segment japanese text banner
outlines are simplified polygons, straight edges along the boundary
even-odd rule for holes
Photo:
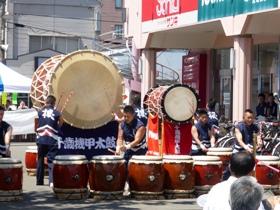
[[[100,155],[113,155],[113,153],[108,151],[108,148],[114,150],[115,150],[118,131],[118,124],[115,120],[101,127],[94,129],[81,129],[73,127],[67,124],[63,124],[63,125],[59,130],[59,134],[62,139],[58,141],[59,153],[60,155],[73,154],[85,155],[89,161],[93,156]]]
[[[189,155],[190,150],[192,142],[191,129],[192,125],[191,123],[176,125],[168,122],[164,120],[163,137],[163,155]]]
[[[153,117],[153,116],[149,114],[148,121],[148,150],[147,155],[153,155],[158,156],[160,155],[159,151],[158,136],[158,115],[157,115]]]

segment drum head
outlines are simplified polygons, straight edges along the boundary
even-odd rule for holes
[[[217,152],[215,153],[224,152],[231,152],[234,150],[231,148],[208,148],[208,152]]]
[[[125,159],[121,156],[109,155],[97,155],[99,156],[94,156],[93,155],[92,160],[107,161],[123,160]]]
[[[55,160],[62,161],[79,161],[83,160],[81,161],[87,160],[86,157],[87,156],[81,155],[59,155],[55,157]]]
[[[8,165],[21,164],[21,160],[12,158],[0,158],[0,165]]]
[[[194,89],[186,85],[178,84],[172,86],[166,90],[163,96],[163,99],[161,103],[163,111],[164,114],[168,121],[172,122],[173,123],[187,123],[192,117],[194,113],[195,112],[196,112],[199,105],[199,99],[197,94]]]
[[[112,112],[118,113],[119,109],[118,105],[122,104],[123,100],[124,86],[123,78],[121,72],[113,61],[108,57],[96,51],[83,50],[85,51],[77,51],[66,56],[55,69],[55,74],[53,74],[50,80],[50,94],[57,96],[61,96],[61,103],[58,104],[56,109],[61,110],[68,98],[70,93],[73,92],[62,114],[63,119],[69,124],[75,127],[85,129],[97,128],[107,123],[112,120]]]

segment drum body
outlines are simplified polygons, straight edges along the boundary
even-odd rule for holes
[[[136,194],[149,195],[159,195],[163,194],[164,177],[165,177],[164,165],[161,157],[153,156],[134,156],[130,159],[129,164],[129,173],[128,175],[130,191],[132,195]]]
[[[53,181],[55,197],[62,200],[69,199],[85,199],[87,196],[88,172],[88,161],[84,155],[60,155],[55,157],[53,168]]]
[[[199,101],[198,96],[194,89],[193,89],[187,85],[177,84],[170,86],[160,86],[150,89],[146,95],[145,95],[143,104],[145,109],[148,109],[149,112],[154,115],[159,114],[160,117],[164,117],[170,122],[175,124],[186,123],[191,119],[194,113],[197,109],[199,105]]]
[[[25,168],[26,166],[27,175],[31,176],[35,176],[36,175],[37,167],[37,162],[38,156],[37,151],[37,146],[28,146],[25,153]],[[44,159],[44,174],[47,175],[48,173],[48,167],[46,157]]]
[[[219,157],[211,156],[191,156],[194,160],[195,181],[195,190],[199,192],[206,193],[210,190],[212,186],[220,182],[221,180],[222,175],[222,171],[221,166],[222,166],[222,162]]]
[[[226,168],[229,164],[232,153],[232,148],[209,148],[207,154],[209,156],[215,156],[219,157],[222,162],[221,170],[224,171],[225,171]]]
[[[279,188],[279,178],[278,173],[274,171],[260,162],[259,161],[256,167],[256,179],[257,179],[259,184],[260,184],[265,188],[263,189]],[[275,156],[257,156],[256,159],[263,162],[268,165],[278,169],[280,168],[280,164],[279,157]]]
[[[90,190],[94,198],[100,198],[104,195],[107,199],[121,199],[123,196],[124,188],[126,177],[125,160],[120,156],[111,156],[106,155],[102,156],[94,156],[90,162],[89,179]]]
[[[23,174],[22,164],[20,160],[15,159],[11,158],[0,158],[0,201],[19,201],[23,200],[22,195]]]
[[[194,162],[191,156],[179,155],[165,155],[167,156],[163,156],[164,167],[165,171],[164,192],[167,193],[190,193],[194,191],[194,177],[193,162]]]
[[[50,94],[57,96],[57,110],[62,110],[64,108],[62,116],[65,122],[77,128],[86,129],[96,128],[104,125],[112,120],[111,112],[120,113],[118,105],[123,103],[124,83],[122,75],[116,64],[111,59],[100,52],[88,50],[80,50],[67,55],[61,55],[55,56],[45,61],[36,71],[32,79],[31,91],[30,95],[35,108],[40,109],[44,104],[45,98]],[[66,106],[63,105],[67,102]]]

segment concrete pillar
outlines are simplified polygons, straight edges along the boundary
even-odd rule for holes
[[[136,48],[135,42],[133,38],[132,41],[132,54],[133,56],[131,60],[131,68],[133,77],[135,81],[140,81],[140,78],[138,73],[139,59],[138,59],[140,55],[140,50]]]
[[[141,92],[142,98],[143,100],[144,96],[150,88],[156,85],[156,51],[153,49],[145,49],[143,50],[142,51],[142,73]]]
[[[255,110],[251,107],[252,105],[252,62],[253,46],[252,39],[251,35],[243,35],[234,37],[235,62],[235,67],[233,70],[233,117],[232,121],[241,121],[245,109],[250,109]]]

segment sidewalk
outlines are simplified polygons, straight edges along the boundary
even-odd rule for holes
[[[143,210],[147,209],[160,210],[181,210],[185,209],[190,210],[197,210],[201,209],[197,204],[195,198],[181,199],[150,200],[136,200],[129,197],[125,196],[123,200],[95,200],[91,198],[84,200],[68,200],[64,201],[58,200],[53,197],[53,193],[52,189],[47,184],[44,186],[35,186],[35,176],[27,176],[25,169],[25,151],[28,146],[35,146],[35,142],[12,142],[11,150],[13,158],[17,158],[21,160],[24,168],[23,171],[23,202],[0,202],[0,210],[4,210],[9,209],[9,210],[16,209],[33,210],[38,209],[42,210],[51,209],[65,209],[69,210],[74,209],[118,209]],[[44,183],[48,183],[47,178]]]

